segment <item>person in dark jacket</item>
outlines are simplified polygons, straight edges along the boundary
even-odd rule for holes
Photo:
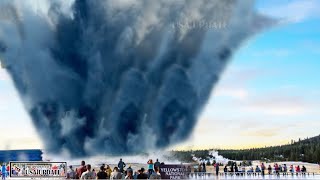
[[[140,170],[140,173],[137,177],[137,179],[148,179],[148,174],[144,173],[145,171],[144,167],[143,169],[142,167]]]
[[[120,158],[120,160],[118,164],[119,171],[122,173],[124,172],[124,167],[126,167],[126,165],[122,160],[122,158]]]
[[[303,165],[301,170],[302,174],[302,175],[306,175],[306,171],[307,171],[306,167]]]
[[[160,168],[160,163],[158,159],[156,159],[156,162],[154,164],[154,169],[159,168]]]
[[[234,170],[234,165],[232,164],[230,168],[230,172],[232,172],[233,174]]]
[[[224,168],[224,174],[227,175],[228,169],[226,165]]]
[[[106,172],[105,171],[105,166],[101,166],[100,169],[100,170],[97,174],[97,179],[108,179],[108,176]]]
[[[236,175],[240,175],[237,173],[239,172],[237,164],[235,162],[235,169],[234,167]]]
[[[129,167],[126,169],[126,173],[125,173],[127,176],[127,173],[131,172],[131,174],[133,174],[133,170],[130,164]]]
[[[270,164],[268,167],[268,174],[271,175],[272,173],[272,168]]]
[[[202,167],[203,172],[206,172],[206,165],[204,161],[202,164],[203,169]]]
[[[219,164],[217,162],[215,165],[216,176],[220,175],[219,174]]]

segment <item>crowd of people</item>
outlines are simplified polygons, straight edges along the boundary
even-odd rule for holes
[[[271,175],[276,174],[274,175],[287,174],[297,174],[306,175],[307,171],[307,169],[304,165],[300,166],[300,165],[295,166],[291,165],[289,167],[285,164],[280,165],[282,164],[274,163],[276,164],[266,166],[263,162],[261,165],[256,165],[255,167],[251,166],[247,167],[245,166],[241,166],[241,162],[239,167],[237,163],[233,163],[230,165],[225,165],[223,169],[223,174],[228,175],[243,175],[246,173],[250,175],[253,174],[253,175],[257,175],[258,174],[263,176],[267,175]],[[195,167],[193,173],[196,173],[201,176],[202,175],[207,172],[206,164],[207,163],[203,162],[199,164],[198,165],[196,169]],[[213,170],[217,176],[221,173],[220,170],[220,166],[223,166],[223,164],[217,163],[213,163]],[[187,171],[191,172],[191,169]]]
[[[239,168],[236,163],[233,163],[230,167],[229,169],[228,166],[225,166],[223,171],[224,171],[225,174],[229,173],[233,173],[237,175],[241,175],[244,173],[249,173],[256,174],[258,173],[262,175],[263,176],[267,173],[268,175],[277,174],[275,175],[280,175],[280,173],[284,174],[291,173],[291,174],[295,173],[305,175],[305,174],[307,171],[306,167],[303,165],[301,168],[300,165],[294,167],[293,165],[290,165],[289,170],[288,167],[286,164],[279,165],[281,164],[275,163],[272,168],[271,164],[267,166],[263,163],[262,162],[260,166],[258,165],[257,164],[255,168],[251,166],[247,171],[245,166],[241,166],[243,167]],[[217,168],[216,174],[218,175],[219,168],[218,170]]]
[[[152,159],[151,159],[147,162],[148,168],[147,172],[144,167],[135,171],[133,169],[130,164],[127,168],[126,164],[121,158],[119,162],[113,169],[108,165],[102,164],[100,167],[98,172],[97,172],[92,168],[90,164],[86,164],[83,160],[80,165],[80,166],[75,169],[70,165],[67,174],[67,178],[70,179],[125,179],[161,179],[160,170],[160,166],[161,164],[158,159],[154,163]]]
[[[67,173],[67,178],[70,179],[135,179],[161,179],[160,170],[160,166],[165,164],[160,162],[157,158],[155,162],[151,159],[148,160],[146,164],[147,170],[143,167],[134,170],[132,166],[126,164],[121,158],[116,166],[115,164],[113,168],[109,165],[103,164],[99,167],[97,171],[90,164],[86,164],[85,161],[81,161],[81,164],[75,168],[73,166],[69,166]],[[289,175],[287,174],[306,175],[307,169],[304,165],[300,166],[300,165],[295,166],[293,165],[288,166],[285,164],[279,164],[277,163],[266,165],[263,163],[254,167],[252,166],[243,166],[243,164],[238,166],[236,162],[234,162],[230,165],[224,165],[220,163],[213,163],[213,170],[217,176],[222,174],[227,175],[243,176],[244,175],[276,175],[280,176],[280,174]],[[192,172],[200,176],[206,174],[207,170],[206,164],[207,163],[203,162],[198,165],[197,169],[196,167],[191,168],[191,164],[187,166],[187,176],[193,176]],[[0,170],[0,174],[3,180],[9,175],[9,166],[3,164]],[[221,166],[224,166],[223,170],[219,171]],[[210,167],[210,172],[212,172],[212,167]]]
[[[127,164],[120,159],[118,165],[112,168],[108,165],[102,164],[98,172],[93,169],[90,164],[85,164],[85,161],[82,161],[80,166],[74,170],[72,166],[70,166],[67,174],[67,178],[72,179],[161,179],[161,176],[159,170],[161,164],[157,159],[154,163],[152,159],[148,159],[147,166],[147,171],[143,167],[135,172],[130,164],[127,168]],[[224,174],[240,176],[246,173],[250,175],[256,175],[258,174],[263,176],[268,175],[276,175],[293,173],[305,175],[307,171],[306,167],[303,164],[301,168],[300,165],[295,166],[291,165],[289,167],[285,164],[280,164],[276,163],[272,165],[266,165],[263,163],[254,167],[238,166],[237,163],[233,163],[229,166],[225,165],[223,169]],[[206,165],[204,162],[200,164],[199,163],[198,168],[194,168],[191,171],[191,166],[188,166],[187,171],[189,175],[192,171],[195,173],[201,174],[206,173],[207,169]],[[220,173],[220,166],[224,165],[217,163],[213,163],[213,169],[217,177]]]

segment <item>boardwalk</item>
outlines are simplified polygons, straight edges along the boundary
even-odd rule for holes
[[[231,173],[227,172],[229,173],[219,173],[219,175],[217,176],[213,173],[190,173],[189,178],[190,179],[320,179],[320,174],[318,173],[313,173],[309,172],[305,173],[281,173],[275,174],[277,173],[270,174],[272,175],[267,174],[264,176],[261,175],[261,173],[240,173],[242,172],[236,173]]]

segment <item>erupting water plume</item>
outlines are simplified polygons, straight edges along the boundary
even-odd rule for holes
[[[55,1],[43,0],[39,1],[29,0],[22,1],[1,0],[0,8],[5,10],[0,12],[0,51],[2,63],[11,76],[18,91],[48,152],[54,153],[67,152],[71,155],[79,157],[93,154],[98,152],[113,155],[138,152],[162,148],[187,139],[192,131],[198,116],[209,97],[211,92],[232,54],[245,39],[273,23],[270,19],[257,14],[254,10],[254,2],[229,0],[220,1],[166,0],[104,0],[95,1],[89,0],[59,0]]]

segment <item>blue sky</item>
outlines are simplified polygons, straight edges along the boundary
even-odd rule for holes
[[[288,143],[292,139],[304,138],[319,135],[320,121],[320,104],[319,100],[320,94],[320,23],[320,11],[316,8],[320,6],[320,1],[276,1],[269,1],[261,0],[256,2],[256,7],[261,13],[280,20],[278,25],[251,39],[235,54],[231,63],[225,72],[220,82],[214,91],[208,104],[201,116],[193,138],[187,143],[177,146],[178,149],[205,147],[229,148],[263,147],[267,145],[275,145]]]
[[[195,131],[189,141],[171,148],[179,149],[192,148],[235,148],[262,147],[266,145],[272,145],[288,143],[291,139],[295,139],[319,135],[320,121],[320,104],[319,100],[320,94],[320,14],[316,7],[320,7],[320,1],[314,0],[285,0],[281,1],[273,0],[259,0],[255,7],[262,13],[282,20],[278,25],[256,36],[248,41],[237,51],[217,87],[213,90],[212,95],[196,126]],[[0,69],[0,106],[1,122],[6,128],[0,130],[7,136],[0,145],[0,149],[33,148],[41,148],[42,145],[20,100],[9,77],[4,69]]]

